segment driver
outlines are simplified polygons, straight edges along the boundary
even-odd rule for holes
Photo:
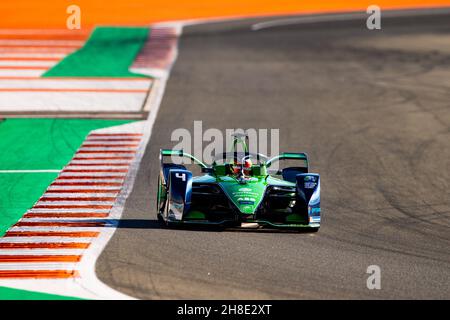
[[[245,161],[244,159],[243,167],[244,175],[249,176],[251,175],[252,167],[252,163],[250,159],[246,159]],[[234,174],[239,174],[241,171],[241,163],[235,163],[233,166],[233,170]]]

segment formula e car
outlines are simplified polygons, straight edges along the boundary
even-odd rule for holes
[[[164,149],[160,150],[161,165],[158,180],[157,203],[159,221],[169,226],[193,224],[203,224],[227,227],[305,229],[314,232],[319,230],[321,220],[320,197],[320,175],[308,172],[308,156],[304,153],[282,153],[270,159],[266,156],[248,152],[246,139],[243,135],[234,137],[233,150],[215,156],[213,163],[209,166],[199,160],[192,155],[179,150]],[[196,176],[183,165],[174,163],[178,157],[184,157],[201,167],[202,175]],[[297,160],[298,165],[275,170],[272,174],[268,173],[275,162],[284,160]],[[243,145],[243,152],[237,152],[237,144]]]

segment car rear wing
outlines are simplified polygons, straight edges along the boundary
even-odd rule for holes
[[[282,160],[297,160],[301,161],[301,167],[303,167],[308,168],[309,166],[308,157],[306,153],[291,153],[285,152],[272,158],[267,161],[266,164],[267,167],[270,167],[274,162]]]
[[[164,157],[177,157],[190,159],[192,161],[196,164],[203,168],[207,168],[208,166],[201,161],[196,158],[192,155],[181,150],[165,149],[161,149],[160,152],[160,157],[161,165],[163,165],[164,161]]]

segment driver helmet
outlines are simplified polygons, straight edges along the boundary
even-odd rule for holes
[[[251,160],[249,159],[245,159],[243,165],[244,173],[245,175],[249,175],[251,174],[252,164]],[[233,167],[233,170],[235,174],[236,174],[240,173],[241,169],[241,165],[240,163],[236,163]]]

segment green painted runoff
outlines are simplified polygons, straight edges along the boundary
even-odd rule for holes
[[[16,289],[5,287],[0,287],[0,300],[81,300],[83,299],[72,297],[62,296],[43,293]]]
[[[72,119],[7,119],[0,122],[0,236],[24,214],[39,198],[45,191],[48,186],[56,177],[58,173],[42,173],[38,172],[22,173],[6,172],[1,170],[60,170],[68,163],[89,132],[96,129],[129,123],[129,120]]]
[[[66,57],[55,66],[46,72],[42,77],[147,77],[143,75],[133,73],[128,70],[147,39],[149,32],[149,28],[143,27],[97,27],[83,47]]]

